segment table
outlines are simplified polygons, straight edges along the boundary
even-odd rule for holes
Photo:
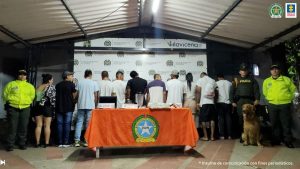
[[[139,109],[93,109],[89,124],[85,134],[85,138],[88,143],[89,148],[96,148],[96,153],[97,159],[100,155],[100,147],[129,147],[162,146],[184,146],[188,145],[192,147],[196,146],[199,137],[194,122],[191,110],[187,108],[154,109],[143,108]]]

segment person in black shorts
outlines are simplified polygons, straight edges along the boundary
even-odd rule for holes
[[[51,132],[50,127],[52,119],[52,117],[54,113],[55,101],[55,97],[56,93],[55,90],[55,86],[51,85],[53,84],[53,79],[52,75],[48,74],[43,74],[42,77],[42,84],[37,87],[36,92],[36,98],[35,109],[34,113],[36,125],[35,131],[35,135],[36,143],[35,147],[39,147],[41,146],[40,142],[40,138],[42,127],[43,125],[44,127],[44,131],[45,141],[44,148],[46,148],[49,144],[50,134]]]

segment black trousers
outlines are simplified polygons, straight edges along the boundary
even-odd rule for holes
[[[283,135],[283,141],[287,142],[291,142],[292,141],[291,124],[292,120],[291,119],[291,104],[285,104],[279,105],[269,104],[268,107],[270,118],[272,129],[272,141],[275,142],[280,143],[281,139],[282,140],[281,136]]]
[[[232,137],[232,109],[231,104],[221,103],[217,103],[218,121],[219,131],[220,137],[224,137],[225,135],[225,129],[226,131],[228,136]]]
[[[7,113],[8,127],[6,143],[7,143],[7,147],[13,147],[14,144],[17,136],[18,145],[23,146],[25,146],[27,138],[27,131],[30,114],[30,107],[22,109],[12,108],[14,107],[9,107]]]

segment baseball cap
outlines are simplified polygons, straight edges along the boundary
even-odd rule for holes
[[[22,69],[23,70],[18,70],[18,75],[27,75],[27,71]]]
[[[173,70],[171,73],[171,75],[179,75],[179,72],[177,70]]]
[[[275,68],[280,69],[280,66],[278,64],[275,64],[271,65],[270,69],[271,69]]]
[[[74,73],[75,72],[68,71],[64,71],[62,75],[63,80],[64,79],[69,75],[73,75]]]
[[[243,63],[240,65],[240,70],[245,71],[249,70],[248,69],[248,68],[247,64]]]

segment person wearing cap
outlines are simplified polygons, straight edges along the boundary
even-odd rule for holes
[[[125,98],[126,84],[124,81],[124,75],[123,71],[117,71],[116,74],[116,80],[112,82],[113,89],[112,93],[113,96],[117,96],[117,108],[121,108],[122,106],[125,102]]]
[[[59,82],[56,86],[56,101],[55,105],[57,124],[58,140],[58,144],[60,148],[67,147],[69,147],[69,136],[71,128],[71,123],[73,112],[75,107],[75,103],[76,93],[75,85],[73,82],[73,74],[75,73],[68,71],[64,71],[62,75],[63,81]]]
[[[215,80],[211,78],[204,72],[203,71],[200,75],[200,79],[197,81],[196,86],[196,95],[197,109],[201,108],[200,109],[199,121],[202,127],[203,132],[204,136],[202,139],[203,141],[207,141],[209,140],[208,135],[206,129],[206,123],[210,123],[211,134],[210,138],[213,142],[215,139],[215,135],[214,137],[215,129],[215,123],[217,116],[217,114],[214,102],[215,92],[217,86]]]
[[[130,74],[131,79],[127,82],[126,89],[126,102],[138,103],[136,101],[136,94],[145,94],[146,90],[147,82],[145,79],[139,77],[138,73],[135,71],[131,71]],[[144,98],[143,105],[147,104]]]
[[[271,75],[270,77],[264,80],[263,85],[263,93],[265,97],[268,102],[268,107],[270,118],[272,129],[272,141],[271,139],[273,145],[279,144],[282,140],[279,136],[283,135],[283,141],[288,148],[294,148],[294,145],[292,144],[291,121],[292,123],[291,117],[292,119],[291,112],[291,103],[293,99],[296,88],[291,79],[285,76],[281,75],[280,68],[278,65],[272,65],[270,69]],[[282,133],[280,132],[282,128]]]
[[[154,80],[148,83],[146,91],[147,93],[147,102],[148,104],[155,103],[165,103],[166,101],[166,89],[165,84],[161,79],[161,78],[160,74],[154,74]]]
[[[2,97],[4,102],[6,105],[8,126],[6,142],[6,151],[13,151],[13,148],[15,141],[17,135],[19,148],[22,150],[26,150],[26,145],[27,131],[30,114],[30,107],[35,97],[35,90],[34,86],[26,81],[27,73],[25,70],[19,70],[18,73],[17,79],[13,81],[8,83],[4,88]]]
[[[166,103],[172,105],[172,104],[176,106],[176,105],[182,107],[184,100],[184,99],[186,95],[186,89],[183,83],[178,79],[179,77],[179,73],[177,70],[173,70],[171,73],[171,79],[166,83],[167,97]]]
[[[84,141],[80,141],[83,124],[83,122],[86,126],[86,128],[87,128],[91,115],[92,109],[95,109],[98,99],[98,93],[99,89],[98,84],[93,81],[92,78],[92,71],[88,69],[84,71],[84,79],[79,81],[77,86],[75,88],[77,91],[77,96],[78,100],[77,105],[77,115],[76,122],[74,139],[75,143],[75,147],[80,147],[80,145],[84,146],[85,148],[88,144]]]
[[[244,63],[240,64],[240,68],[239,72],[240,76],[234,78],[234,80],[230,94],[230,101],[232,104],[232,106],[237,108],[238,117],[239,123],[239,131],[241,135],[243,131],[243,121],[244,123],[243,117],[242,106],[245,104],[252,104],[256,106],[259,104],[260,97],[260,93],[259,86],[256,80],[251,76],[249,74],[248,66]],[[242,142],[242,139],[240,139],[240,142]]]

